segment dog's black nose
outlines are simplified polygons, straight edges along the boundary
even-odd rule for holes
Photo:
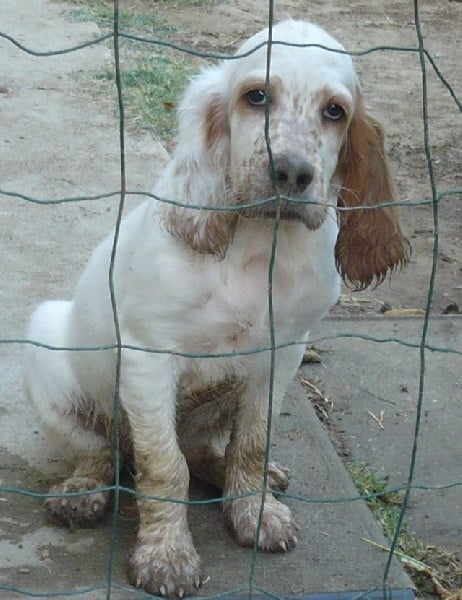
[[[314,168],[306,159],[296,154],[273,155],[274,173],[280,192],[289,194],[300,194],[310,185],[314,177]],[[270,174],[272,177],[272,170],[270,164]]]

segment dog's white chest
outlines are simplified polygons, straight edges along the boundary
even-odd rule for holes
[[[336,296],[335,274],[327,276],[324,264],[317,267],[302,264],[301,268],[288,268],[280,263],[270,264],[266,255],[256,255],[247,261],[236,263],[218,264],[216,270],[204,273],[203,288],[203,302],[194,307],[191,314],[191,335],[187,345],[194,339],[194,345],[206,352],[244,352],[270,346],[273,326],[276,343],[281,344],[303,338],[313,322],[321,318]],[[306,269],[312,272],[307,276]]]

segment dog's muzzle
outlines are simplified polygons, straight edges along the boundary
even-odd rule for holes
[[[249,218],[279,218],[285,221],[296,221],[301,222],[309,229],[314,230],[320,227],[325,220],[327,212],[326,207],[317,203],[316,199],[312,199],[309,190],[315,175],[315,169],[305,158],[297,154],[281,154],[274,155],[268,167],[268,174],[273,190],[272,196],[279,194],[284,197],[277,198],[270,202],[243,209],[242,214]]]

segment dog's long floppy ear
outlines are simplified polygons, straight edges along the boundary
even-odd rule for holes
[[[175,179],[176,199],[183,204],[210,207],[226,207],[226,202],[229,198],[226,192],[226,178],[229,171],[230,149],[230,134],[228,116],[228,84],[224,72],[224,64],[205,69],[189,84],[179,108],[179,128],[178,143],[174,156],[174,171],[172,175]],[[223,259],[234,232],[235,220],[235,212],[219,211],[173,206],[166,211],[165,220],[167,228],[172,234],[181,239],[199,253],[209,253]]]
[[[204,68],[199,75],[192,79],[185,92],[179,107],[179,147],[184,149],[189,146],[194,155],[194,160],[224,168],[228,164],[230,149],[230,134],[228,116],[228,92],[229,83],[226,76],[226,65],[222,63],[212,67]]]
[[[384,133],[381,124],[366,112],[360,92],[358,90],[358,106],[350,124],[344,146],[341,152],[338,172],[342,181],[338,205],[352,210],[340,211],[340,229],[335,250],[335,256],[338,270],[345,282],[358,290],[364,289],[375,281],[376,285],[380,284],[387,275],[407,262],[410,254],[410,244],[401,231],[396,207],[392,206],[372,208],[361,208],[394,201],[394,191],[387,157],[384,145]]]

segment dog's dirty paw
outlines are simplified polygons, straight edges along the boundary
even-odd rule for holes
[[[178,542],[171,546],[165,546],[161,539],[157,538],[148,543],[138,542],[130,557],[128,567],[128,576],[131,584],[143,589],[149,593],[170,598],[182,598],[197,592],[202,583],[200,564],[200,559],[192,543],[184,542]]]
[[[53,520],[59,524],[71,527],[74,525],[83,526],[89,525],[102,518],[106,509],[109,499],[109,492],[95,491],[89,494],[70,496],[64,494],[80,492],[85,492],[103,487],[104,484],[94,479],[83,477],[74,477],[66,480],[62,483],[51,487],[49,491],[50,494],[63,494],[59,496],[46,498],[45,504],[49,514]]]
[[[266,496],[259,534],[258,547],[262,550],[276,552],[286,551],[295,547],[297,543],[296,533],[299,529],[289,508],[270,495]],[[260,514],[261,500],[258,496],[253,498],[241,498],[233,500],[226,508],[226,516],[228,524],[234,532],[238,543],[244,546],[254,546]]]
[[[268,484],[271,489],[275,491],[283,492],[287,490],[289,486],[290,475],[290,471],[288,468],[281,465],[277,463],[269,463],[268,468]]]

